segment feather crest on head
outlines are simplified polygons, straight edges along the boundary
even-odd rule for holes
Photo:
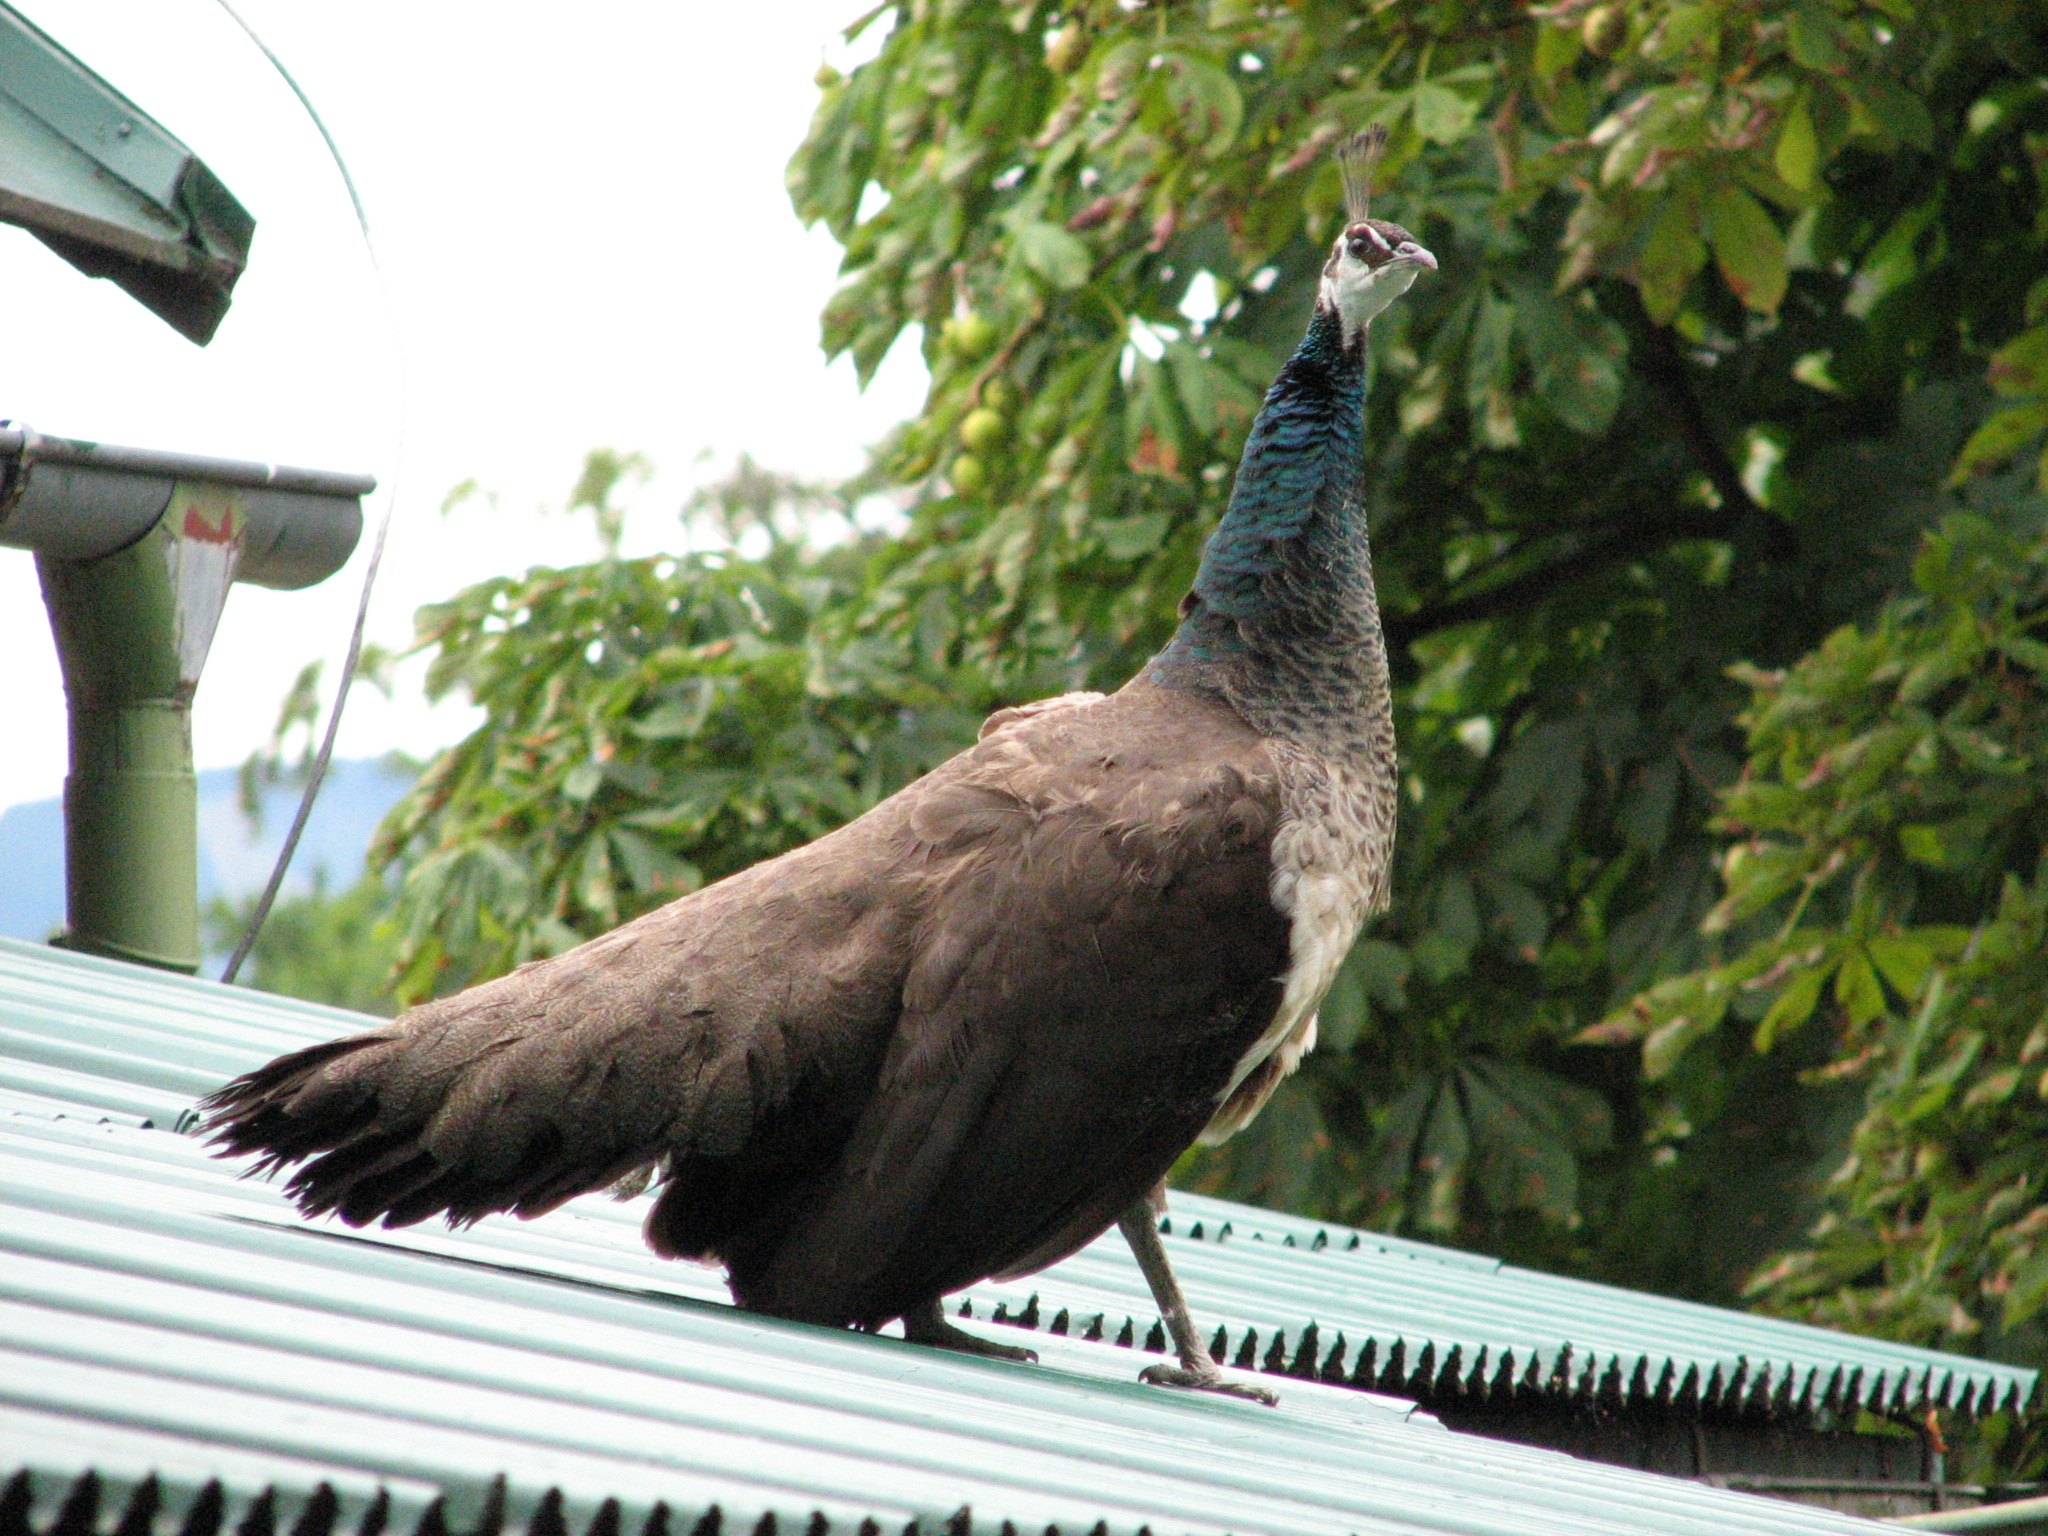
[[[1334,152],[1345,187],[1347,224],[1334,240],[1318,293],[1318,304],[1335,311],[1341,318],[1347,347],[1352,346],[1370,320],[1410,287],[1419,268],[1435,269],[1437,261],[1405,228],[1369,214],[1373,175],[1388,139],[1384,125],[1375,125],[1348,137]]]
[[[1334,155],[1343,181],[1347,223],[1357,224],[1369,216],[1373,174],[1386,146],[1388,134],[1385,125],[1376,123],[1352,134],[1339,143]]]

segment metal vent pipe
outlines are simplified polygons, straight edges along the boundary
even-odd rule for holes
[[[68,928],[55,942],[69,948],[189,973],[200,961],[197,895],[197,801],[191,737],[191,704],[231,582],[239,580],[286,590],[307,587],[338,571],[354,550],[363,524],[359,499],[375,487],[372,477],[189,456],[44,436],[0,422],[0,545],[33,550],[65,681],[70,737],[64,809]]]

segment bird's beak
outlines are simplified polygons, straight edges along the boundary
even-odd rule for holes
[[[1433,271],[1438,269],[1437,260],[1429,250],[1412,241],[1404,241],[1392,251],[1392,259],[1428,268]]]

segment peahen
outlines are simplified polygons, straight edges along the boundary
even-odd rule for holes
[[[737,1304],[772,1316],[872,1329],[900,1317],[909,1339],[1015,1358],[1029,1352],[972,1337],[943,1319],[941,1297],[988,1276],[1018,1276],[1058,1261],[1118,1222],[1151,1284],[1180,1359],[1144,1372],[1164,1384],[1271,1395],[1224,1382],[1197,1337],[1154,1227],[1151,1195],[1182,1151],[1238,1131],[1315,1041],[1317,1007],[1367,914],[1385,905],[1397,786],[1387,670],[1361,497],[1367,325],[1436,260],[1400,227],[1368,217],[1365,196],[1378,139],[1359,135],[1343,149],[1348,221],[1324,265],[1312,321],[1253,423],[1228,511],[1209,542],[1172,641],[1115,695],[1077,693],[997,712],[973,746],[840,830],[675,902],[566,953],[407,1013],[389,1025],[283,1056],[212,1095],[206,1125],[224,1154],[258,1154],[258,1172],[297,1164],[287,1188],[302,1210],[358,1224],[535,1214],[654,1166],[660,1187],[644,1233],[658,1254],[722,1261]]]

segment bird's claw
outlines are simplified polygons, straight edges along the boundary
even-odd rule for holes
[[[1269,1406],[1277,1406],[1277,1394],[1266,1388],[1228,1380],[1212,1366],[1205,1369],[1191,1369],[1184,1366],[1163,1364],[1149,1366],[1140,1372],[1140,1379],[1146,1383],[1189,1390],[1213,1392],[1243,1398]]]
[[[1028,1363],[1037,1363],[1037,1353],[1029,1348],[992,1341],[954,1326],[936,1308],[926,1313],[906,1315],[903,1320],[906,1341],[979,1356]]]
[[[944,1341],[938,1346],[971,1354],[1023,1363],[1036,1363],[1039,1357],[1035,1351],[1026,1347],[1003,1344],[959,1331],[958,1338]]]

